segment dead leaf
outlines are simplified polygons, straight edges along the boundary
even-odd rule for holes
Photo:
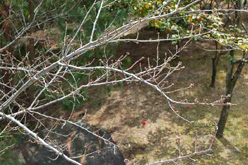
[[[80,163],[83,164],[84,163],[86,159],[86,155],[83,155],[80,160]]]
[[[76,133],[76,131],[73,131],[70,135],[66,142],[67,144],[67,150],[70,155],[71,153],[71,146],[72,138]]]

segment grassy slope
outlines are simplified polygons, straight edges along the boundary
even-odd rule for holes
[[[176,138],[180,138],[182,145],[182,154],[190,153],[194,151],[194,146],[193,144],[196,131],[199,137],[199,150],[203,149],[208,146],[210,135],[214,130],[213,122],[217,123],[222,107],[193,106],[191,110],[184,106],[175,106],[182,116],[195,122],[190,125],[179,119],[169,110],[166,100],[152,89],[138,83],[126,85],[121,89],[112,90],[110,94],[106,99],[105,103],[96,111],[88,112],[87,121],[91,124],[100,126],[111,132],[114,140],[119,143],[121,149],[126,157],[131,163],[136,162],[143,164],[156,161],[162,159],[172,158],[177,156]],[[180,164],[245,164],[248,160],[248,138],[247,121],[248,114],[246,111],[248,94],[248,70],[247,66],[234,91],[233,102],[239,105],[231,108],[228,122],[226,127],[225,134],[226,141],[223,142],[217,141],[214,147],[214,151],[209,155],[195,157],[196,162],[188,159],[180,162]],[[211,75],[211,52],[206,52],[197,48],[197,45],[193,44],[185,51],[181,55],[180,59],[186,67],[183,71],[181,71],[169,78],[169,82],[175,82],[178,87],[186,86],[193,82],[196,85],[193,89],[171,95],[171,97],[181,100],[186,98],[192,101],[196,98],[201,101],[204,100],[213,101],[220,98],[224,93],[225,89],[225,74],[227,66],[227,57],[223,56],[220,62],[217,80],[216,88],[214,89],[208,87]],[[120,56],[126,50],[130,51],[132,60],[137,59],[142,56],[146,56],[154,57],[156,50],[156,45],[139,45],[128,43],[120,46],[118,50]],[[160,49],[161,53],[168,49],[166,44],[161,44]],[[142,126],[142,121],[146,121],[148,125]],[[209,45],[202,45],[208,48]]]

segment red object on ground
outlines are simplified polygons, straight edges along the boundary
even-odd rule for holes
[[[191,109],[192,107],[193,106],[188,106],[188,109]]]
[[[142,125],[146,125],[146,121],[144,121],[143,120]]]
[[[199,16],[198,21],[201,21],[202,17],[200,17]]]

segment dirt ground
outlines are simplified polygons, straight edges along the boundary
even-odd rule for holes
[[[95,106],[88,107],[87,114],[85,119],[89,124],[99,126],[111,133],[113,140],[117,143],[124,154],[125,158],[129,160],[129,164],[138,164],[142,165],[148,163],[178,157],[177,144],[179,138],[182,146],[182,155],[188,154],[194,152],[194,142],[196,134],[198,135],[198,150],[203,150],[207,148],[212,138],[215,128],[213,123],[217,123],[221,111],[221,107],[195,106],[188,108],[187,106],[173,105],[176,110],[184,117],[189,120],[194,121],[191,125],[177,117],[169,108],[165,98],[158,93],[153,89],[141,83],[135,83],[131,84],[126,84],[122,87],[113,88],[105,95],[95,94],[98,101],[92,102]],[[187,99],[190,101],[197,99],[200,101],[206,101],[210,102],[219,99],[225,92],[225,74],[228,66],[227,61],[227,56],[223,55],[220,61],[218,71],[216,88],[209,88],[211,73],[211,58],[214,52],[205,51],[201,48],[211,48],[211,46],[204,43],[197,42],[197,43],[192,42],[190,46],[180,54],[180,58],[175,61],[176,64],[180,60],[186,68],[180,71],[168,78],[168,82],[175,82],[175,87],[185,87],[192,83],[195,84],[194,88],[181,92],[170,94],[173,99],[182,100]],[[216,140],[214,144],[213,151],[206,155],[196,156],[191,159],[187,159],[177,162],[180,164],[245,164],[248,160],[248,131],[247,127],[248,115],[247,110],[248,102],[246,101],[248,97],[248,67],[246,67],[236,86],[233,97],[233,103],[239,104],[231,108],[229,117],[225,132],[225,139],[221,141]],[[117,47],[117,55],[124,55],[128,49],[132,63],[143,56],[151,59],[156,58],[157,44],[146,43],[148,44],[123,43]],[[170,49],[173,52],[169,43],[160,43],[159,51],[161,56]],[[156,32],[147,32],[145,37],[156,37]],[[142,65],[146,65],[146,61],[143,61]],[[146,125],[141,124],[145,121]]]

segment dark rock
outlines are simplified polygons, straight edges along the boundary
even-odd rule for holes
[[[121,152],[112,144],[107,142],[76,126],[67,123],[59,126],[53,130],[49,131],[44,131],[38,134],[41,138],[49,135],[49,143],[55,146],[60,146],[60,148],[63,148],[65,154],[73,158],[79,162],[84,158],[83,165],[125,165],[123,156]],[[31,165],[69,165],[73,164],[60,157],[56,157],[56,155],[48,150],[44,147],[36,144],[26,144],[26,146],[22,146],[22,156],[24,157],[26,164]],[[96,134],[105,138],[112,142],[113,141],[109,133],[108,133],[102,129],[90,127],[88,124],[80,120],[77,124],[95,133]],[[83,158],[82,158],[84,154],[87,155]]]

